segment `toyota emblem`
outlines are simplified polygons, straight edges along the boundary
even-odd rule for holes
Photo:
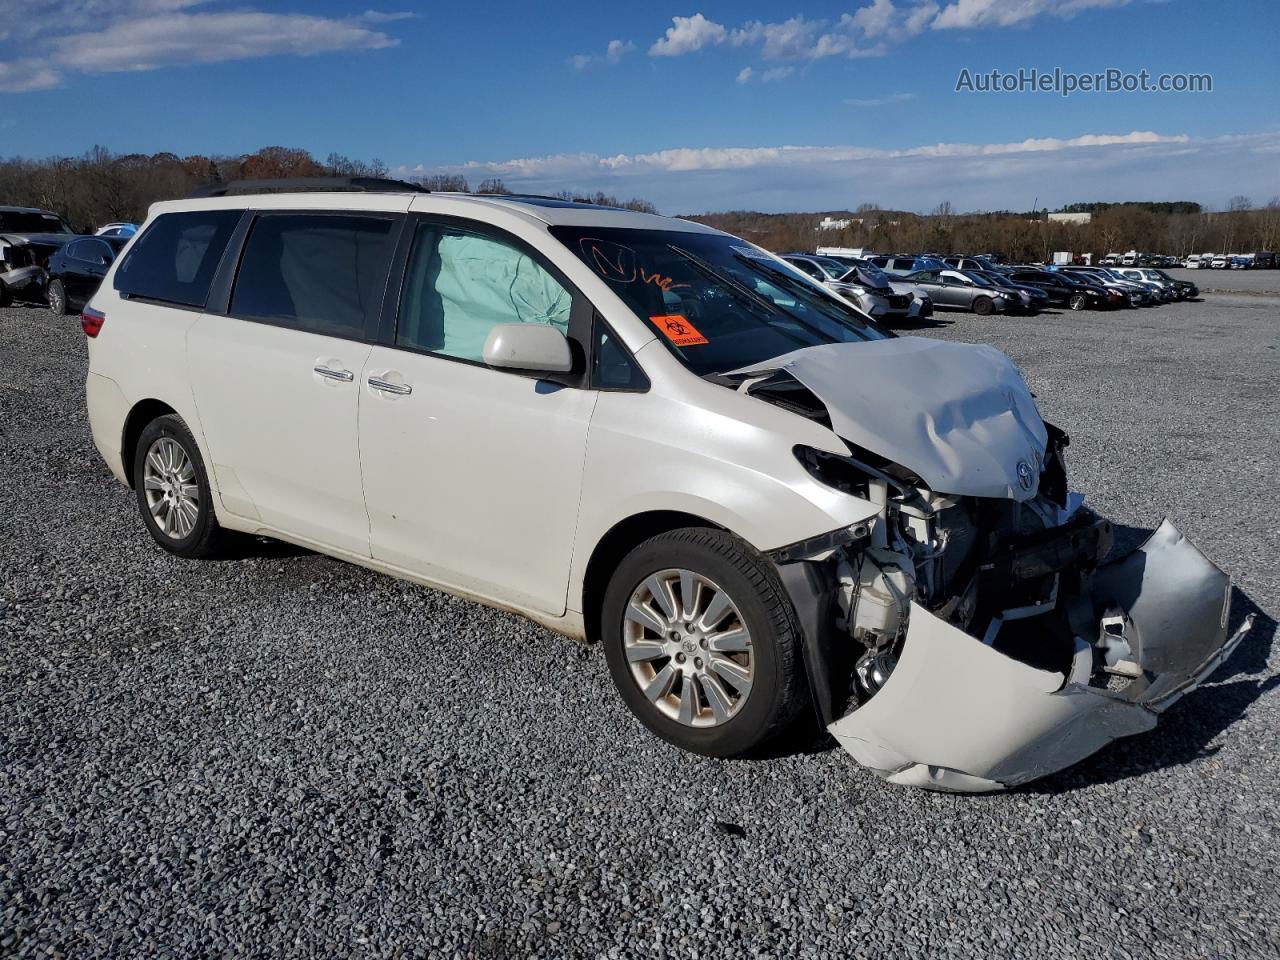
[[[1019,483],[1022,488],[1027,491],[1031,490],[1033,484],[1034,476],[1032,469],[1029,463],[1025,460],[1021,460],[1017,463],[1016,470]]]

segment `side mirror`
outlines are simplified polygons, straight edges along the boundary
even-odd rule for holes
[[[558,329],[547,324],[533,323],[507,323],[494,326],[486,338],[482,355],[485,363],[491,367],[535,372],[566,373],[572,371],[572,355],[568,341]]]

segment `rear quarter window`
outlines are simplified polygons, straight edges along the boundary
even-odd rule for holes
[[[115,273],[113,286],[121,295],[201,308],[205,306],[213,278],[231,235],[242,215],[241,210],[210,210],[165,214],[157,217],[137,239]]]
[[[262,214],[254,223],[244,249],[231,300],[232,316],[277,324],[326,335],[359,339],[370,335],[381,308],[398,217],[319,214]]]

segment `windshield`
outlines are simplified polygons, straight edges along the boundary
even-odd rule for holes
[[[831,258],[813,258],[815,260],[830,279],[838,280],[845,276],[849,270],[847,266],[840,262]]]
[[[755,364],[807,346],[875,340],[893,336],[862,313],[829,294],[809,278],[744,241],[725,235],[687,232],[559,226],[551,231],[565,246],[598,273],[671,352],[698,375],[724,373]]]
[[[60,233],[71,234],[71,229],[58,217],[51,213],[20,211],[0,211],[0,232],[19,233]]]
[[[985,276],[975,271],[961,270],[959,273],[963,276],[968,278],[978,285],[989,287],[996,286],[993,282]]]

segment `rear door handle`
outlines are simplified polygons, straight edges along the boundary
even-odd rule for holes
[[[372,388],[379,391],[402,396],[412,394],[412,386],[408,384],[397,383],[380,378],[381,377],[370,376],[367,381],[368,385]]]
[[[354,379],[354,374],[349,370],[336,370],[323,365],[317,365],[312,368],[314,373],[326,379],[341,382],[352,382]]]

